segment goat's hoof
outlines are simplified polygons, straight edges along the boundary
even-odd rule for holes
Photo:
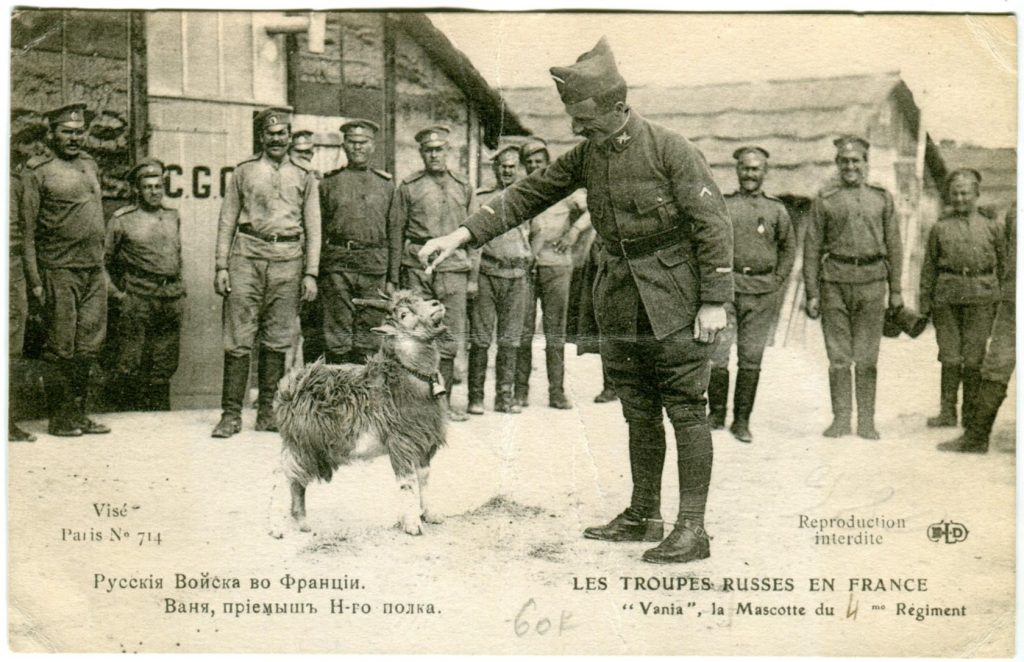
[[[435,513],[431,511],[424,511],[421,516],[422,521],[431,524],[441,524],[444,522],[444,518],[442,515]]]
[[[402,521],[401,525],[404,532],[409,535],[422,535],[422,530],[421,523],[419,518],[412,519],[414,518],[405,517]]]

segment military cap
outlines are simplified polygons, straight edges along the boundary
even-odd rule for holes
[[[73,128],[83,128],[88,124],[91,119],[93,114],[87,110],[86,104],[82,103],[72,103],[48,112],[47,117],[48,122],[51,126],[60,124]]]
[[[270,108],[262,110],[258,113],[255,119],[256,126],[261,130],[265,130],[280,125],[290,125],[291,121],[291,114],[289,110],[282,108]]]
[[[292,136],[292,147],[306,150],[315,148],[315,144],[313,138],[313,132],[309,130],[301,130],[293,133]]]
[[[143,177],[162,176],[164,172],[164,166],[163,162],[154,158],[148,157],[141,160],[128,172],[128,180],[134,183]]]
[[[571,105],[594,97],[626,84],[616,66],[614,57],[606,38],[602,37],[594,48],[580,56],[574,64],[566,67],[551,67],[550,72],[564,105]]]
[[[866,140],[856,135],[844,135],[836,139],[833,143],[837,149],[837,153],[841,153],[850,151],[854,151],[866,155],[871,144]]]
[[[520,148],[521,159],[525,160],[526,158],[535,153],[541,151],[549,151],[547,143],[544,139],[537,137],[530,137]]]
[[[344,136],[349,137],[364,136],[368,138],[375,138],[376,134],[380,131],[380,126],[375,122],[365,119],[353,119],[341,125],[340,130]]]
[[[492,163],[498,163],[504,153],[514,152],[518,160],[521,154],[521,146],[514,144],[509,144],[496,151],[491,159]]]
[[[947,188],[955,178],[964,178],[973,180],[976,184],[980,185],[982,178],[980,172],[972,168],[959,168],[950,172],[946,177],[945,184]]]
[[[42,117],[37,113],[33,111],[25,109],[13,109],[11,113],[11,134],[12,142],[16,143],[20,143],[43,139],[46,135],[48,131],[48,127]]]
[[[749,152],[759,153],[764,159],[768,159],[770,156],[769,152],[760,146],[748,145],[747,146],[743,146],[735,150],[732,155],[734,159],[738,161],[743,155]]]
[[[415,140],[419,143],[421,147],[439,147],[447,144],[450,132],[450,128],[443,125],[436,125],[421,130],[415,134]]]

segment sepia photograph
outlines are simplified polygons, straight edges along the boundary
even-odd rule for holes
[[[494,11],[441,9],[106,8],[9,7],[7,641],[13,653],[252,653],[914,657],[1004,658],[1016,655],[1016,418],[1017,16],[1010,13],[696,13],[657,11]]]

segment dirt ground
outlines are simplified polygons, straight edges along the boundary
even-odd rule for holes
[[[980,457],[938,453],[934,446],[957,432],[926,429],[923,420],[937,409],[939,368],[931,330],[919,339],[883,342],[878,403],[881,442],[820,437],[830,419],[827,378],[820,338],[803,349],[769,348],[752,424],[756,442],[743,446],[725,432],[714,433],[715,464],[706,526],[713,537],[711,559],[684,566],[651,566],[638,560],[646,544],[607,544],[582,539],[581,528],[608,520],[627,504],[630,489],[624,424],[618,404],[593,404],[602,377],[597,356],[569,359],[568,390],[578,407],[568,412],[547,408],[542,350],[537,345],[531,406],[519,416],[493,414],[489,381],[487,414],[449,427],[449,442],[432,465],[433,498],[447,521],[413,538],[396,529],[399,496],[386,458],[342,468],[331,483],[311,486],[307,498],[312,532],[273,540],[267,532],[287,504],[271,505],[280,441],[275,434],[251,432],[254,411],[245,412],[245,432],[227,441],[208,438],[218,411],[102,415],[114,434],[69,440],[46,436],[43,420],[26,424],[40,440],[8,447],[9,639],[16,651],[196,652],[420,652],[453,653],[1006,656],[1013,653],[1015,560],[1015,387],[1000,412],[991,453]],[[880,517],[904,522],[875,545],[815,545],[813,530],[800,527],[800,516],[815,518]],[[928,540],[929,525],[951,521],[965,525],[968,538],[955,544]],[[666,519],[675,517],[675,465],[670,433],[664,485]],[[317,613],[254,613],[252,605],[262,603],[312,605]],[[238,579],[238,588],[186,588],[203,575]],[[333,589],[285,587],[288,579],[338,579]],[[963,608],[963,614],[914,618],[914,607]],[[850,590],[850,578],[881,579],[887,591]],[[834,591],[811,592],[811,578],[832,578]],[[127,515],[105,517],[103,503]],[[456,403],[464,407],[465,388],[456,387]],[[750,615],[753,608],[774,610],[771,615]],[[805,616],[780,613],[804,607]],[[111,528],[127,537],[111,541]]]

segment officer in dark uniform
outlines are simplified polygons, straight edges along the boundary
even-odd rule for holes
[[[704,518],[713,452],[705,408],[712,343],[727,323],[725,304],[733,300],[731,227],[724,202],[703,155],[684,138],[644,119],[626,105],[626,87],[605,39],[571,66],[550,69],[575,132],[587,139],[545,168],[514,184],[499,197],[464,221],[463,227],[422,247],[420,259],[436,265],[464,243],[479,245],[529,219],[584,186],[592,219],[604,252],[594,284],[594,307],[601,336],[601,351],[628,425],[633,489],[631,505],[607,525],[586,529],[586,537],[609,541],[661,540],[663,526],[660,515],[661,476],[666,450],[662,417],[666,410],[675,430],[680,491],[679,515],[673,533],[643,556],[645,561],[661,563],[692,561],[710,556]]]
[[[323,310],[323,331],[327,360],[332,363],[364,363],[367,355],[377,350],[377,342],[371,330],[381,323],[381,313],[375,309],[353,307],[354,298],[376,298],[385,287],[388,270],[388,213],[395,188],[388,173],[369,167],[379,126],[370,120],[356,119],[343,124],[340,129],[344,137],[343,145],[347,158],[347,166],[327,174],[321,184],[320,195],[323,220],[323,247],[321,260],[320,297]]]
[[[22,182],[20,176],[25,165],[29,160],[46,154],[45,142],[47,131],[46,124],[31,111],[20,109],[11,112],[11,154],[9,213],[9,411],[8,442],[35,442],[35,436],[16,425],[18,414],[16,404],[18,400],[18,386],[25,382],[26,363],[23,354],[28,313],[28,288],[23,223],[20,212]]]
[[[314,300],[301,303],[299,320],[300,326],[300,332],[303,338],[302,347],[303,359],[305,363],[309,363],[324,355],[326,351],[323,338],[322,293]],[[308,130],[300,130],[292,132],[292,142],[289,151],[289,156],[305,165],[321,183],[324,175],[318,170],[314,169],[312,163],[316,153],[316,148],[313,131]]]
[[[525,225],[511,229],[487,242],[481,249],[473,251],[469,291],[475,292],[470,305],[471,330],[469,335],[468,378],[468,414],[483,414],[484,387],[491,339],[496,333],[497,349],[495,368],[495,413],[520,413],[520,407],[514,402],[513,393],[516,372],[517,350],[520,344],[529,288],[528,277],[532,263],[531,249]],[[510,144],[495,154],[492,164],[497,185],[476,191],[477,200],[486,204],[519,178],[520,148]]]
[[[964,418],[964,434],[960,438],[939,444],[938,448],[943,451],[970,453],[987,453],[992,426],[1006,394],[1007,387],[1015,368],[1015,304],[1016,270],[1016,199],[1007,213],[1003,243],[1005,250],[1004,266],[1000,281],[1000,297],[990,339],[980,372],[981,380],[976,392],[969,394],[965,387]]]
[[[29,283],[34,294],[42,303],[46,333],[44,357],[52,366],[51,376],[46,379],[50,434],[61,436],[108,433],[111,429],[85,416],[90,370],[105,341],[107,312],[106,278],[103,267],[105,234],[98,168],[92,157],[82,150],[90,116],[84,104],[72,104],[48,113],[52,153],[30,159],[23,170],[20,211],[25,230],[25,261]]]
[[[464,333],[467,305],[467,288],[471,263],[467,250],[460,248],[429,274],[421,266],[416,254],[429,239],[442,236],[455,230],[468,213],[473,212],[474,200],[473,190],[464,178],[450,170],[447,163],[450,128],[443,126],[432,126],[419,131],[415,136],[425,168],[404,179],[396,189],[390,211],[390,237],[389,280],[441,302],[446,308],[445,322],[452,337],[441,345],[441,372],[448,401],[450,405],[454,371],[454,361],[458,348],[458,340]],[[455,421],[466,421],[467,415],[449,407],[449,417]]]
[[[886,308],[886,286],[888,282],[888,306],[896,310],[902,307],[901,285],[902,247],[892,197],[884,188],[866,183],[869,142],[856,136],[845,136],[836,140],[839,182],[825,187],[814,200],[805,237],[804,270],[808,316],[814,319],[821,315],[824,338],[830,364],[829,377],[834,421],[823,433],[828,437],[840,437],[851,433],[851,365],[856,366],[857,434],[864,439],[880,439],[874,421],[878,355]]]
[[[752,441],[749,423],[758,385],[762,358],[779,304],[779,293],[783,291],[795,261],[796,239],[786,207],[782,201],[764,193],[762,186],[767,172],[769,153],[758,145],[738,148],[732,155],[737,161],[738,190],[724,197],[732,221],[734,242],[734,270],[736,329],[724,334],[717,344],[711,363],[712,367],[708,391],[709,408],[712,429],[721,429],[725,423],[729,386],[729,359],[733,339],[737,342],[738,368],[734,396],[734,414],[730,432],[739,440],[748,443]]]
[[[212,437],[227,438],[241,430],[241,409],[248,380],[250,353],[258,333],[261,346],[259,353],[259,407],[255,430],[277,431],[272,406],[277,384],[284,373],[285,353],[293,344],[295,324],[301,302],[316,299],[321,239],[321,227],[318,182],[304,161],[289,157],[290,117],[288,110],[273,108],[262,111],[255,117],[263,150],[237,165],[222,202],[217,235],[215,289],[224,299],[224,372],[222,398],[223,415],[212,433]]]
[[[920,310],[923,315],[931,315],[935,328],[941,366],[940,414],[927,420],[928,427],[952,427],[957,425],[957,403],[961,380],[963,384],[964,420],[970,419],[969,407],[980,383],[980,371],[1000,295],[999,278],[1003,268],[1003,229],[998,221],[980,212],[977,206],[981,177],[977,170],[960,169],[949,173],[946,182],[946,194],[951,207],[930,230],[920,278]]]
[[[527,407],[530,374],[532,367],[532,341],[536,326],[536,309],[538,300],[542,311],[542,327],[545,339],[545,352],[549,406],[558,409],[570,409],[573,405],[564,393],[564,350],[569,302],[575,255],[588,230],[592,240],[592,229],[584,191],[580,190],[530,220],[530,241],[534,257],[534,264],[521,341],[516,362],[515,398],[518,405]],[[532,138],[522,145],[521,158],[528,175],[551,164],[547,143],[541,138]],[[586,250],[581,250],[579,258],[581,262],[585,259]]]
[[[164,184],[164,168],[162,162],[153,158],[141,160],[128,175],[136,190],[137,202],[116,211],[107,225],[106,264],[110,280],[110,295],[119,302],[120,310],[115,336],[116,357],[115,366],[118,401],[129,410],[170,410],[170,380],[178,368],[184,286],[181,279],[181,253],[180,222],[178,211],[163,206]]]

